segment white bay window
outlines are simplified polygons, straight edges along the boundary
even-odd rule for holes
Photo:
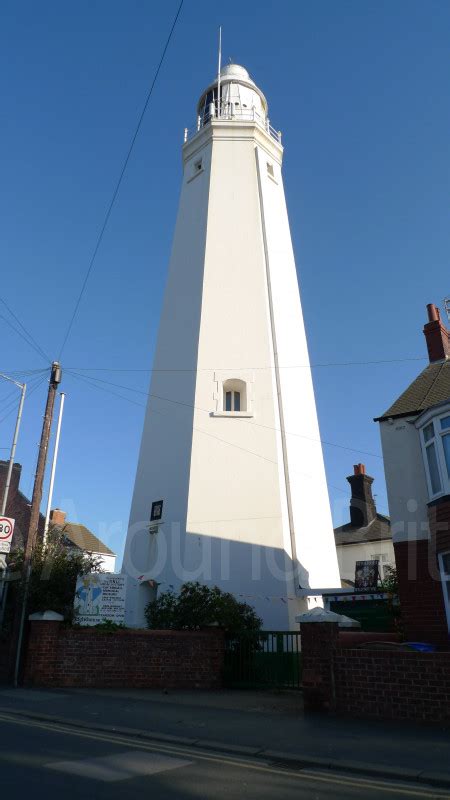
[[[445,414],[437,415],[421,427],[421,440],[429,493],[431,499],[444,495],[450,494],[450,414],[448,410]]]

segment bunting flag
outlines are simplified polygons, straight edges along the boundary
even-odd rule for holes
[[[256,600],[265,600],[268,602],[275,602],[280,601],[285,604],[289,601],[294,601],[302,598],[300,598],[289,596],[275,596],[259,595],[238,593],[238,597]],[[148,578],[143,574],[136,579],[139,581],[148,581],[151,587],[166,586],[170,589],[174,590],[174,585],[164,582],[158,582],[154,579]]]

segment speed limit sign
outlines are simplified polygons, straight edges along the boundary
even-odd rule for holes
[[[0,517],[0,553],[8,553],[10,552],[15,520],[11,518],[4,517]]]

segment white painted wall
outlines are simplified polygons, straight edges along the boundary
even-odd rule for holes
[[[295,597],[296,583],[292,571],[293,539],[304,586],[339,587],[339,576],[309,362],[280,169],[283,148],[254,122],[214,120],[185,145],[183,182],[167,286],[134,491],[123,569],[136,578],[142,573],[161,582],[160,589],[177,588],[186,578],[216,584],[253,604],[269,629],[290,628],[307,601]],[[306,364],[306,368],[280,370],[294,526],[292,537],[289,526],[269,300],[268,273],[272,285],[275,335],[281,367]],[[247,380],[252,416],[219,415],[223,380],[232,377]],[[164,499],[163,523],[156,534],[147,533],[151,501]],[[267,161],[274,165],[275,180],[268,176]]]
[[[419,434],[414,425],[415,417],[380,422],[380,430],[392,536],[394,542],[429,538],[429,530],[427,504],[429,502],[425,471],[420,444]]]
[[[387,558],[380,562],[380,570],[381,578],[385,577],[383,571],[385,565],[395,566],[395,556],[392,541],[388,539],[374,542],[365,542],[347,545],[338,545],[336,548],[341,580],[347,580],[354,581],[355,577],[355,566],[357,561],[373,560],[373,558],[381,555]]]
[[[111,555],[103,553],[93,554],[100,559],[101,569],[105,572],[114,573],[116,569],[116,555]]]

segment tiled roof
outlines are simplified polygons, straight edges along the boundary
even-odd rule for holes
[[[336,546],[381,541],[392,538],[390,527],[390,521],[388,517],[377,513],[377,517],[367,526],[358,528],[348,523],[335,529],[334,530]]]
[[[379,421],[390,418],[418,414],[435,405],[450,399],[450,359],[448,361],[429,364],[385,413],[374,421]]]
[[[74,545],[80,549],[88,552],[111,555],[116,555],[88,529],[84,525],[66,522],[62,528],[65,537]]]

